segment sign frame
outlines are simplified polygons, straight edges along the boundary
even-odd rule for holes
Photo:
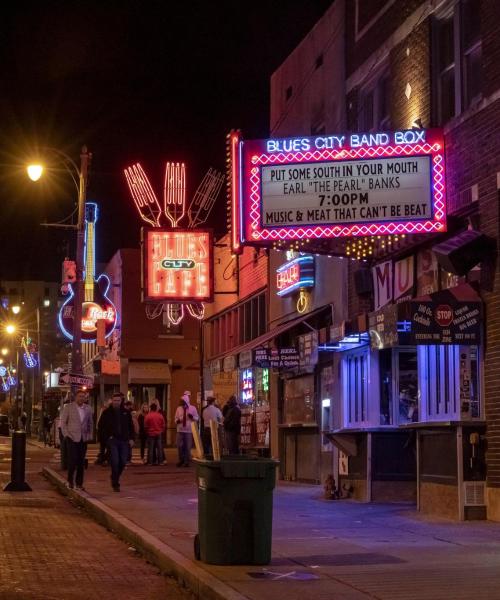
[[[142,268],[141,277],[141,298],[143,303],[162,303],[166,302],[175,304],[206,303],[213,302],[214,292],[214,275],[213,260],[214,238],[213,229],[209,228],[200,228],[193,229],[173,227],[141,227],[141,264]],[[151,296],[148,292],[149,287],[148,252],[148,238],[149,234],[162,234],[160,233],[184,234],[189,235],[208,234],[208,257],[207,261],[208,267],[207,283],[208,293],[203,296]],[[183,270],[181,265],[178,270]],[[186,262],[183,258],[181,262]]]
[[[241,252],[243,244],[269,247],[280,242],[321,239],[339,239],[366,236],[375,236],[438,233],[446,231],[446,215],[444,141],[441,129],[412,130],[362,134],[354,133],[336,136],[321,136],[263,140],[243,140],[239,132],[233,131],[229,137],[229,153],[231,164],[230,202],[231,206],[231,240],[233,251]],[[432,211],[432,218],[409,218],[405,220],[386,220],[343,223],[339,220],[321,224],[263,226],[262,218],[262,167],[274,166],[301,165],[308,163],[320,164],[326,162],[365,161],[381,159],[421,157],[429,156],[431,178],[429,182]],[[325,140],[338,140],[331,143],[331,148],[325,147]]]

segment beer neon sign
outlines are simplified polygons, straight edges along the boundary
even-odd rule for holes
[[[276,284],[278,296],[286,296],[300,289],[310,288],[314,287],[315,282],[314,273],[314,257],[310,255],[302,255],[282,265],[276,271]]]
[[[144,277],[143,296],[143,301],[166,301],[176,303],[205,302],[211,302],[213,298],[212,251],[213,243],[211,230],[190,229],[181,229],[177,228],[158,228],[148,229],[144,228],[142,232],[143,240]]]

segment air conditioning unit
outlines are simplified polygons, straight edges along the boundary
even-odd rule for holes
[[[464,506],[486,506],[486,481],[466,481],[463,483],[464,499]]]

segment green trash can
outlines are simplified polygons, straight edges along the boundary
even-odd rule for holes
[[[198,491],[198,534],[195,538],[195,555],[197,559],[210,564],[225,565],[245,564],[258,565],[268,564],[271,559],[273,490],[275,486],[275,471],[279,462],[272,459],[257,458],[232,455],[224,457],[219,461],[201,459],[195,460]]]

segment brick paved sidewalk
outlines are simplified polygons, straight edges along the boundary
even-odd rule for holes
[[[176,469],[174,451],[167,451],[168,466],[148,467],[137,463],[127,468],[122,479],[122,493],[116,494],[111,489],[108,469],[91,464],[86,476],[88,498],[144,531],[146,535],[176,552],[187,569],[200,571],[224,584],[228,599],[233,594],[254,600],[368,600],[500,600],[500,524],[488,522],[459,523],[450,521],[424,518],[416,513],[411,505],[381,504],[364,504],[346,501],[322,501],[320,486],[280,483],[275,492],[273,533],[273,559],[269,567],[207,565],[193,559],[193,537],[197,529],[197,490],[194,469]],[[49,465],[57,471],[59,461],[54,453]]]
[[[5,600],[96,600],[100,599],[113,600],[189,600],[193,596],[171,579],[163,576],[136,552],[129,549],[125,543],[99,525],[55,490],[40,474],[42,467],[55,452],[28,446],[27,479],[34,492],[12,493],[0,492],[0,599]],[[0,482],[2,487],[10,478],[10,440],[0,437]]]

